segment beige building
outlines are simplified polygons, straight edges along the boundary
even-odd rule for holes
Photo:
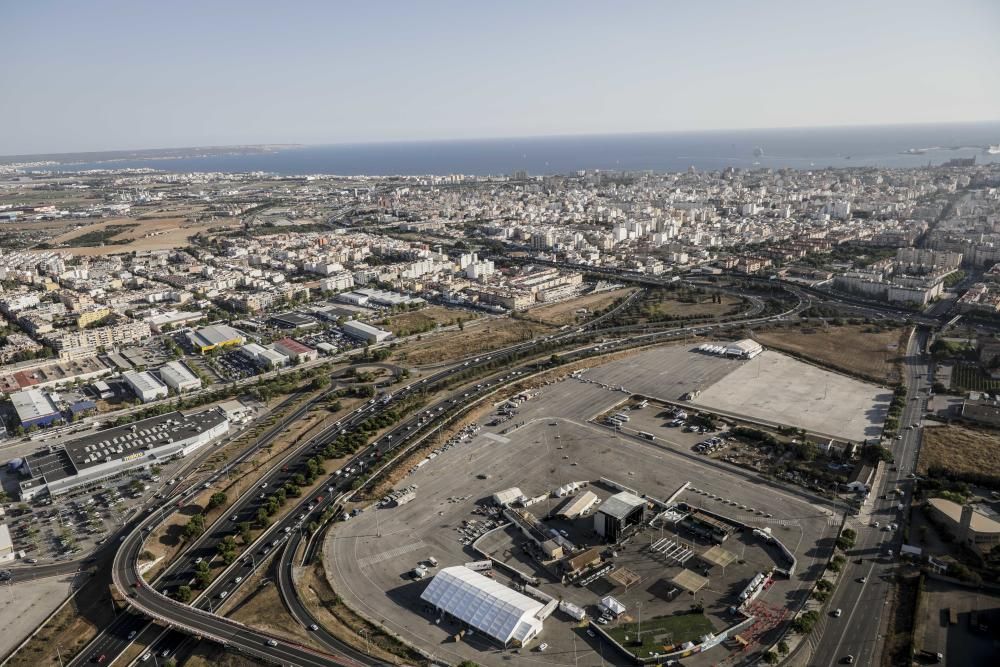
[[[932,514],[942,522],[956,540],[968,546],[982,556],[986,556],[995,546],[1000,545],[1000,522],[977,510],[971,505],[960,505],[952,501],[941,498],[932,498],[927,502]]]

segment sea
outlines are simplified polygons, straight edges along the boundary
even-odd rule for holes
[[[630,134],[322,145],[287,148],[260,154],[238,154],[159,159],[133,159],[59,165],[58,170],[77,171],[96,169],[149,168],[178,173],[203,172],[249,173],[264,172],[281,175],[331,174],[336,175],[500,175],[523,171],[531,175],[567,174],[582,170],[677,172],[690,169],[709,171],[731,167],[744,169],[765,168],[819,169],[829,167],[918,167],[941,164],[951,159],[976,157],[977,163],[1000,162],[1000,154],[987,154],[985,147],[1000,144],[1000,121],[994,122],[936,125],[872,126]]]

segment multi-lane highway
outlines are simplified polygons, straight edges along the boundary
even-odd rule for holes
[[[256,519],[256,510],[267,495],[266,489],[281,487],[313,452],[413,391],[433,387],[468,368],[506,359],[510,361],[523,354],[535,351],[540,343],[551,343],[552,347],[592,337],[597,329],[607,335],[643,331],[628,338],[602,342],[602,350],[649,344],[670,338],[763,322],[800,310],[804,302],[788,313],[767,317],[757,317],[763,305],[754,301],[742,319],[690,328],[650,331],[647,326],[621,327],[603,331],[599,326],[639,296],[637,292],[614,310],[582,326],[557,334],[515,345],[453,366],[403,387],[393,396],[365,405],[324,433],[301,446],[261,481],[266,486],[239,499],[229,512],[191,545],[155,583],[156,591],[143,585],[137,576],[131,578],[141,586],[130,590],[144,604],[135,603],[149,616],[179,627],[186,632],[228,641],[205,627],[199,630],[193,627],[203,621],[202,612],[217,607],[222,591],[229,595],[259,564],[258,557],[281,548],[288,537],[322,513],[338,494],[349,488],[371,466],[427,430],[436,419],[447,416],[496,384],[511,381],[516,377],[513,373],[484,381],[475,387],[446,399],[398,424],[393,430],[355,455],[343,469],[348,472],[331,478],[329,488],[322,498],[307,498],[264,535],[190,606],[165,598],[161,592],[171,593],[194,578],[194,561],[198,558],[213,558],[220,540],[236,533],[240,522]],[[108,661],[121,654],[136,637],[149,635],[142,631],[148,624],[144,617],[134,612],[123,614],[74,660],[75,664],[102,656]],[[172,633],[162,636],[153,646],[154,652],[171,654],[181,642],[180,634]],[[274,647],[266,646],[267,637],[259,634],[254,638],[267,647],[239,645],[243,650],[271,653],[274,660],[285,660]],[[115,576],[120,579],[134,565],[121,560],[130,551],[121,548],[115,561]],[[560,355],[567,359],[595,354],[597,345],[577,347],[572,353]],[[176,497],[164,501],[154,517],[174,508],[178,501]],[[342,665],[353,660],[349,652],[340,647],[338,660]],[[145,605],[146,596],[157,596],[156,606]],[[337,644],[320,635],[320,642],[335,649]],[[294,591],[283,590],[291,606]],[[142,537],[137,530],[129,535],[129,541]],[[311,406],[306,404],[292,416],[300,415]],[[211,481],[219,479],[232,464],[214,476]],[[310,653],[309,660],[330,659]]]
[[[510,381],[514,376],[509,374],[505,378],[482,382],[474,389],[443,401],[401,423],[392,431],[358,453],[344,468],[355,472],[337,476],[333,481],[334,491],[349,487],[366,466],[395,450],[430,423],[429,418],[449,411],[450,407],[459,407],[476,394],[490,390],[494,382]],[[153,595],[188,582],[194,576],[193,561],[201,553],[203,558],[213,556],[221,539],[238,531],[238,522],[245,520],[244,514],[254,518],[261,498],[248,494],[233,507],[235,518],[222,519],[192,545],[191,549],[175,562],[157,584],[158,592],[143,588],[141,592]],[[409,385],[395,394],[391,400],[397,400],[409,391],[431,386],[468,367],[506,358],[510,359],[531,349],[541,342],[568,342],[580,336],[582,328],[516,345],[455,366]],[[213,596],[224,590],[229,593],[237,587],[255,565],[256,556],[247,565],[244,557],[206,590],[193,609],[168,599],[166,609],[174,611],[182,618],[190,615],[194,620],[199,620],[198,607],[212,608]],[[255,543],[254,549],[280,548],[286,536],[324,510],[335,494],[328,492],[320,502],[304,500],[302,505],[313,504],[314,508],[298,507],[269,530],[266,537],[269,541],[264,548]],[[79,658],[95,655],[115,656],[119,654],[132,640],[129,636],[136,627],[133,620],[123,617],[111,627],[101,640],[92,644]],[[385,406],[381,400],[360,409],[338,425],[326,440],[312,441],[298,452],[298,456],[305,457],[315,448],[321,447],[339,433],[350,429]],[[646,344],[692,333],[706,333],[714,328],[707,324],[703,329],[679,329],[647,333],[610,343],[610,348]],[[283,470],[273,470],[263,483],[280,487],[295,468],[290,464]],[[771,318],[756,318],[714,325],[719,328],[743,325]],[[164,644],[168,652],[175,643],[166,637],[153,647],[158,652]],[[593,347],[579,349],[574,355],[584,356],[595,352]],[[602,316],[601,320],[613,316],[612,312]],[[586,326],[593,327],[600,322],[595,321]],[[242,575],[241,568],[248,568]]]
[[[807,664],[819,666],[836,665],[850,655],[856,664],[867,665],[876,664],[882,649],[885,615],[889,608],[889,593],[902,539],[902,531],[888,529],[893,524],[901,525],[912,499],[913,477],[920,445],[922,429],[920,425],[926,404],[930,383],[925,351],[929,332],[921,328],[912,336],[905,359],[907,397],[900,423],[900,439],[893,442],[894,463],[884,467],[882,475],[878,478],[860,515],[848,519],[847,526],[857,531],[857,544],[848,552],[848,560],[837,586],[827,605],[827,614],[815,627],[811,639],[812,658]],[[839,608],[842,613],[838,619],[832,612]],[[902,502],[904,511],[897,509]]]

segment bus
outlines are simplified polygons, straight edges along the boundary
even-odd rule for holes
[[[647,432],[641,431],[639,431],[638,434],[641,437],[650,441],[655,441],[655,436],[652,434]]]

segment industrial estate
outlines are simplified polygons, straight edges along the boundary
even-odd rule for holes
[[[64,170],[57,161],[7,161],[0,170],[0,378],[3,457],[0,538],[4,665],[511,665],[996,664],[1000,608],[1000,166],[967,159],[917,169],[725,170],[676,173],[582,171],[557,175],[351,177],[169,172],[147,169]]]

